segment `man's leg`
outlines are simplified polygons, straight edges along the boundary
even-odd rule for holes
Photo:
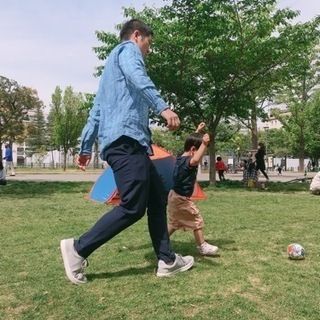
[[[132,139],[128,138],[125,142],[111,147],[106,153],[106,159],[111,166],[114,172],[115,179],[119,193],[122,199],[119,205],[114,207],[111,211],[102,216],[92,228],[75,241],[75,246],[76,250],[82,257],[86,258],[96,249],[122,231],[143,217],[147,206],[147,200],[149,189],[149,176],[148,172],[149,158],[144,149],[136,142]]]
[[[106,159],[113,169],[117,186],[122,200],[119,205],[114,208],[99,219],[94,226],[77,240],[71,239],[66,239],[62,240],[60,245],[65,269],[68,279],[75,284],[84,284],[87,280],[82,270],[87,266],[85,259],[96,249],[123,230],[137,221],[144,215],[146,209],[149,187],[149,169],[146,165],[149,158],[144,149],[131,139],[127,141],[122,139],[116,143],[106,151]]]
[[[166,263],[174,261],[175,255],[172,250],[168,232],[167,223],[166,211],[167,201],[167,193],[164,186],[163,182],[151,160],[150,160],[150,188],[147,213],[148,215],[148,224],[150,236],[152,241],[155,252],[157,256],[158,260],[162,260],[166,262]]]

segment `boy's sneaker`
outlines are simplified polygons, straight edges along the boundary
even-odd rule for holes
[[[76,251],[74,247],[74,239],[70,238],[72,239],[67,239],[61,240],[60,245],[62,256],[67,277],[72,283],[77,284],[83,284],[87,282],[87,279],[84,274],[84,268],[88,266],[87,260],[80,256]]]
[[[213,245],[211,245],[206,242],[205,242],[201,245],[196,247],[201,255],[215,255],[217,253],[218,249],[218,247]]]
[[[160,277],[171,276],[177,273],[186,271],[192,267],[194,263],[194,258],[191,256],[184,256],[184,257],[179,254],[175,254],[176,258],[174,262],[170,265],[165,263],[163,260],[159,260],[158,265],[157,276]]]

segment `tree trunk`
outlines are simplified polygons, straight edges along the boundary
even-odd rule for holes
[[[67,151],[69,150],[64,150],[63,155],[64,153],[63,166],[63,171],[66,171],[67,159]]]
[[[251,147],[253,150],[257,150],[258,144],[258,135],[257,122],[257,118],[255,113],[252,113],[251,116]]]
[[[304,142],[301,142],[299,148],[299,164],[298,171],[300,172],[304,172],[304,163],[305,153],[305,149]]]

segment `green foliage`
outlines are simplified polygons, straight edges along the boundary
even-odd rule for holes
[[[14,142],[17,141],[23,141],[26,136],[26,127],[24,121],[25,121],[29,110],[40,108],[42,107],[42,103],[38,98],[36,90],[23,86],[19,85],[16,81],[0,76],[0,154],[1,156],[2,143],[6,141]]]
[[[306,148],[306,152],[311,158],[315,160],[320,158],[320,147],[319,149],[320,143],[320,88],[314,92],[308,104],[307,112],[308,122],[306,132],[306,141],[307,139]]]
[[[291,137],[291,145],[293,150],[298,154],[300,165],[300,171],[304,171],[304,159],[306,155],[306,147],[309,141],[312,145],[313,137],[310,133],[311,126],[309,122],[312,121],[313,116],[317,114],[313,107],[315,105],[309,102],[312,96],[314,87],[320,83],[320,78],[319,74],[320,70],[319,55],[319,50],[316,46],[319,42],[319,32],[313,31],[311,30],[317,25],[314,21],[307,24],[309,32],[315,37],[311,43],[305,47],[304,51],[302,52],[298,61],[294,61],[291,66],[291,80],[286,86],[282,93],[278,98],[280,102],[285,103],[287,107],[287,114],[282,114],[279,109],[273,111],[283,126],[287,133],[289,133]]]
[[[179,135],[175,135],[174,133],[167,130],[155,129],[156,130],[152,130],[152,139],[155,144],[166,149],[175,155],[177,155],[183,151],[184,147],[185,138],[187,137],[188,133],[181,134]]]
[[[58,146],[63,150],[64,156],[64,171],[66,168],[66,159],[69,151],[74,155],[77,151],[78,141],[83,127],[87,117],[88,111],[83,108],[84,100],[82,94],[74,92],[71,86],[68,86],[63,93],[60,87],[56,87],[55,91],[52,96],[52,105],[49,117],[53,140],[54,145]]]
[[[94,104],[94,100],[96,95],[94,94],[93,94],[88,93],[84,94],[84,100],[80,108],[80,110],[87,110],[85,111],[89,112],[91,108],[92,108]]]
[[[210,150],[211,162],[216,148],[215,139],[221,119],[232,117],[244,119],[261,115],[262,111],[256,108],[256,103],[270,98],[290,80],[292,75],[291,69],[296,61],[300,61],[306,49],[312,47],[318,35],[319,18],[309,23],[293,25],[290,23],[299,13],[288,9],[276,10],[276,0],[241,0],[237,1],[195,0],[177,0],[159,9],[145,7],[140,13],[133,8],[126,8],[124,12],[126,18],[134,17],[139,18],[151,26],[155,32],[153,44],[153,53],[148,57],[147,64],[148,72],[166,101],[172,105],[182,121],[181,129],[197,126],[202,120],[207,124],[212,140]],[[105,59],[115,43],[115,37],[110,34],[99,34],[100,39],[105,44],[95,51]]]
[[[36,153],[40,154],[45,153],[48,148],[48,138],[46,128],[46,122],[43,111],[43,106],[38,104],[35,108],[33,113],[29,115],[29,120],[27,124],[27,133],[28,131],[27,140],[27,144],[29,148],[29,152],[28,156],[32,156],[32,154]]]

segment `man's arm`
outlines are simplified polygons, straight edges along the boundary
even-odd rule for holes
[[[86,168],[90,162],[91,160],[91,154],[79,154],[77,160],[77,164],[80,169],[84,171],[86,170]]]
[[[144,98],[149,104],[151,108],[157,115],[161,115],[167,122],[167,126],[170,131],[175,130],[180,126],[180,121],[176,113],[171,110],[168,105],[162,98],[151,79],[147,74],[144,62],[141,54],[140,49],[136,48],[135,45],[128,44],[119,55],[119,61],[120,67],[127,81],[132,85],[142,94]]]
[[[100,117],[100,110],[98,106],[94,105],[92,109],[90,110],[86,125],[85,126],[82,131],[80,147],[79,155],[77,159],[77,163],[79,168],[84,171],[89,163],[90,163],[93,144],[98,132]]]
[[[177,130],[180,125],[180,121],[178,115],[172,111],[168,108],[169,109],[165,109],[161,114],[161,115],[167,122],[167,128],[171,131]]]

